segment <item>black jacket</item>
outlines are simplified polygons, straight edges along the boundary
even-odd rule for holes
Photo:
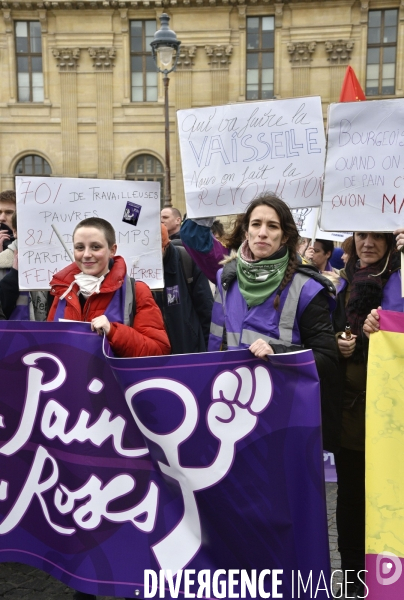
[[[312,349],[314,356],[320,380],[321,396],[323,440],[324,449],[334,453],[339,449],[340,445],[342,410],[342,394],[337,345],[329,314],[329,306],[326,296],[320,293],[315,296],[302,314],[299,324],[300,333],[304,348]],[[274,352],[278,354],[279,350],[274,348]]]
[[[167,247],[163,260],[165,286],[163,291],[154,293],[155,299],[163,315],[165,325],[172,349],[172,354],[180,354],[202,352],[206,351],[209,334],[213,301],[213,297],[207,278],[193,262],[192,267],[192,282],[187,283],[179,254],[180,250],[170,243]]]
[[[8,320],[16,306],[17,301],[19,296],[18,275],[18,270],[11,268],[7,274],[1,279],[0,284],[0,303],[4,313],[5,317]]]

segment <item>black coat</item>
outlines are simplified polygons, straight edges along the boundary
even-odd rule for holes
[[[313,352],[320,380],[321,396],[323,438],[323,445],[324,449],[335,453],[340,447],[342,413],[342,394],[337,345],[328,311],[329,307],[327,299],[322,293],[316,295],[302,314],[299,324],[300,333],[304,348],[310,348]]]
[[[302,315],[299,322],[299,329],[303,347],[313,351],[320,382],[322,421],[323,449],[335,453],[340,448],[342,416],[342,388],[339,368],[338,349],[331,321],[331,316],[329,310],[329,304],[326,293],[318,293],[308,305]],[[275,353],[288,352],[302,348],[284,347],[280,344],[272,344]],[[306,268],[305,273],[310,275],[310,269]],[[299,270],[303,272],[303,266]],[[317,275],[315,280],[319,281]]]
[[[162,313],[167,332],[171,345],[173,354],[197,353],[206,351],[210,328],[211,316],[213,304],[213,297],[207,278],[192,261],[192,282],[187,283],[179,254],[180,250],[172,244],[169,244],[164,255],[163,263],[165,287],[163,291],[154,293],[155,299]]]
[[[0,284],[0,303],[6,319],[8,320],[16,306],[17,301],[19,296],[18,275],[18,270],[11,268],[7,274],[1,279]]]

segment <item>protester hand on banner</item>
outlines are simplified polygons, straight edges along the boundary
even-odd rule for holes
[[[364,323],[363,330],[367,338],[372,333],[378,332],[380,329],[380,323],[379,321],[380,317],[378,311],[382,309],[380,305],[376,311],[376,309],[372,309],[370,314],[369,314]]]
[[[341,337],[338,337],[337,341],[338,343],[338,347],[340,352],[344,358],[349,358],[353,353],[355,349],[356,343],[356,338],[357,336],[352,334],[351,339],[348,340]]]
[[[398,228],[400,229],[396,229],[393,233],[396,237],[397,250],[401,250],[402,252],[404,245],[404,228]]]
[[[14,250],[14,254],[12,266],[13,269],[18,270],[18,249]]]
[[[97,334],[102,336],[105,331],[105,335],[108,335],[110,330],[110,323],[108,319],[105,315],[101,315],[101,316],[94,318],[91,322],[91,329],[92,331],[96,331]]]
[[[249,348],[249,349],[256,357],[261,358],[267,360],[267,355],[270,354],[274,354],[272,347],[263,340],[261,339],[257,339]]]

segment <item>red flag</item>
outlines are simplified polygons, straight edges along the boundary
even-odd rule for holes
[[[364,93],[356,76],[354,71],[350,65],[347,68],[342,86],[340,97],[340,102],[364,101],[366,98]]]

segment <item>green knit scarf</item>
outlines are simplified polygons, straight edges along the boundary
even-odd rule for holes
[[[237,252],[237,278],[240,291],[246,302],[249,307],[260,305],[278,288],[282,281],[289,261],[289,251],[287,250],[284,256],[274,259],[262,259],[258,261],[249,260],[246,256],[250,254],[247,242],[244,242]]]

